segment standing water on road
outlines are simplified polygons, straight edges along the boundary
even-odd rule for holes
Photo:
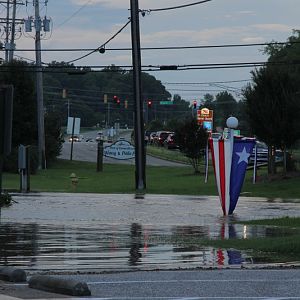
[[[135,199],[133,195],[39,194],[25,196],[19,195],[15,198],[18,203],[3,211],[0,232],[1,265],[9,265],[23,268],[30,273],[40,272],[44,273],[124,271],[139,270],[186,269],[237,266],[260,263],[277,262],[268,257],[259,257],[251,252],[202,246],[199,240],[204,239],[216,239],[260,237],[283,234],[281,230],[237,224],[233,224],[230,220],[220,216],[219,205],[216,197],[199,197],[148,195],[143,199]],[[235,220],[245,220],[253,218],[276,217],[289,215],[294,216],[299,215],[300,203],[282,203],[278,201],[269,202],[264,199],[244,199],[237,210]],[[294,233],[286,230],[285,235]]]

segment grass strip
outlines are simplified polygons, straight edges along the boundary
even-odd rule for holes
[[[229,249],[231,248],[243,250],[252,250],[258,252],[258,251],[266,253],[277,253],[278,255],[291,256],[295,259],[300,260],[300,237],[297,235],[290,236],[285,236],[269,238],[270,237],[247,239],[239,239],[217,240],[204,240],[198,243],[204,246],[220,247],[222,248]]]
[[[40,170],[34,175],[30,175],[31,191],[64,192],[107,193],[135,193],[135,166],[122,164],[104,164],[103,172],[96,172],[96,163],[62,160],[58,160],[48,170]],[[159,194],[198,195],[218,195],[212,168],[209,171],[208,182],[204,183],[204,166],[200,167],[201,174],[194,174],[194,170],[191,166],[183,167],[168,167],[146,166],[146,193]],[[248,171],[246,177],[242,191],[242,195],[254,197],[266,197],[272,201],[277,198],[287,199],[285,201],[292,201],[289,199],[299,199],[300,191],[299,182],[299,178],[293,178],[276,181],[269,181],[252,184],[253,171]],[[19,190],[20,179],[18,174],[3,173],[3,190]],[[72,186],[70,177],[71,173],[75,173],[79,180],[77,186]]]
[[[237,222],[247,225],[259,225],[268,226],[266,225],[274,226],[289,227],[296,228],[300,227],[300,217],[290,217],[286,216],[288,217],[269,219],[264,219],[247,221]]]

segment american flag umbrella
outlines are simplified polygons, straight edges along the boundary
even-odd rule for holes
[[[228,215],[232,214],[237,204],[244,180],[249,159],[255,145],[255,139],[247,138],[235,138],[210,138],[209,143],[212,155],[212,158],[215,176],[217,186],[222,209],[224,215]]]

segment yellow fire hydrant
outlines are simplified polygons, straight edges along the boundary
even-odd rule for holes
[[[79,180],[75,173],[71,173],[70,175],[71,183],[73,188],[76,188]]]

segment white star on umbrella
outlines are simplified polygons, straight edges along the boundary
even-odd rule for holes
[[[250,155],[251,154],[247,152],[245,146],[242,151],[243,152],[236,152],[236,153],[239,157],[238,165],[239,163],[244,161],[244,162],[248,163],[248,159]]]

